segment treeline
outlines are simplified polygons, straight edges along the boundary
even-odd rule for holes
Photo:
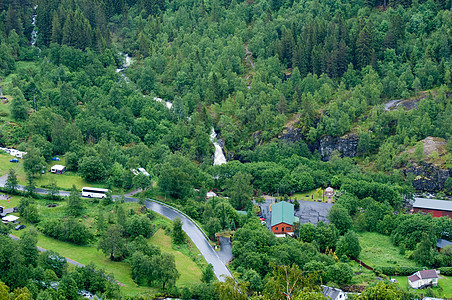
[[[111,34],[108,25],[108,11],[114,8],[108,6],[102,1],[82,0],[84,1],[55,1],[43,0],[37,2],[37,7],[36,12],[37,16],[36,20],[39,34],[38,37],[38,45],[47,46],[53,43],[70,46],[79,49],[91,48],[99,51],[111,47]]]

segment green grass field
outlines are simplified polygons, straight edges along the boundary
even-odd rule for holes
[[[45,174],[40,174],[36,175],[35,179],[35,183],[36,187],[45,187],[54,181],[59,188],[67,190],[71,189],[74,184],[80,191],[83,186],[106,187],[101,184],[95,184],[86,182],[83,178],[76,173],[69,171],[61,175],[48,172],[53,165],[58,164],[64,165],[65,162],[64,157],[60,157],[62,161],[51,161],[46,164],[46,170]],[[16,173],[18,178],[19,184],[23,185],[27,184],[26,178],[26,174],[23,167],[23,159],[20,159],[18,163],[13,163],[9,161],[13,157],[6,153],[2,151],[0,154],[0,176],[8,173],[10,169],[14,169]]]
[[[441,276],[442,278],[438,280],[438,287],[436,287],[432,288],[434,293],[436,297],[446,298],[447,299],[451,299],[452,297],[452,276]],[[418,295],[425,295],[426,290],[421,290],[413,289],[409,286],[407,276],[391,276],[391,278],[396,279],[399,283],[400,287],[404,290],[409,290],[413,291]]]
[[[407,258],[399,253],[399,248],[393,245],[389,237],[378,233],[368,232],[358,233],[359,238],[362,249],[360,256],[360,258],[363,262],[372,267],[381,266],[416,266],[416,263],[414,261]]]
[[[180,278],[176,282],[177,286],[186,286],[198,283],[200,283],[201,275],[201,271],[199,267],[191,258],[177,250],[173,249],[171,239],[168,235],[165,234],[164,230],[160,229],[150,238],[152,243],[159,246],[162,252],[170,253],[175,256],[176,266],[180,274]],[[196,247],[191,248],[198,253],[199,253]]]
[[[295,193],[289,198],[292,199],[293,199],[305,201],[316,201],[321,200],[325,202],[327,201],[327,198],[323,199],[323,190],[321,189],[315,189],[310,191],[302,193]],[[283,197],[278,197],[281,198]]]
[[[157,288],[142,287],[135,284],[131,278],[131,273],[129,264],[124,262],[113,262],[93,245],[89,245],[81,246],[57,240],[38,233],[38,246],[48,250],[52,250],[66,257],[86,265],[92,263],[105,270],[106,273],[114,275],[115,279],[122,283],[121,290],[125,295],[148,295],[158,292]],[[175,255],[176,265],[181,275],[178,281],[176,282],[177,286],[185,286],[200,282],[201,274],[201,270],[191,257],[185,254],[172,248],[170,237],[164,234],[164,230],[160,229],[148,240],[159,246],[163,252],[169,252]],[[36,200],[40,214],[42,219],[57,218],[65,215],[66,201]],[[112,204],[106,207],[97,205],[90,200],[86,199],[85,210],[81,219],[90,227],[95,228],[95,220],[100,208],[104,210],[106,221],[110,218],[115,218],[115,215],[109,215],[115,204]],[[167,227],[171,226],[172,222],[156,213],[152,223],[159,227]],[[138,213],[141,207],[139,203],[125,203],[121,204],[126,212],[133,210]],[[34,226],[20,218],[21,223],[26,225],[26,230],[14,231],[11,233],[20,237],[25,232]],[[9,203],[11,205],[3,205],[0,199],[0,205],[7,207],[17,206],[21,198],[19,197],[13,197]],[[196,257],[199,253],[196,247],[192,244],[189,245],[191,255]],[[46,207],[51,203],[57,203],[58,207]]]
[[[7,199],[7,200],[2,196],[0,198],[0,206],[2,206],[5,208],[10,208],[17,207],[19,204],[21,197],[15,196],[11,197],[11,199]],[[5,195],[2,193],[0,193],[2,195]]]

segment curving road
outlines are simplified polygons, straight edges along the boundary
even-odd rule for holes
[[[150,199],[145,201],[145,207],[171,220],[173,220],[178,217],[182,220],[182,228],[183,230],[193,242],[207,262],[212,265],[216,276],[219,281],[224,281],[226,277],[232,277],[231,273],[224,263],[220,258],[217,253],[210,245],[204,233],[190,218],[183,213],[168,205],[155,200]],[[0,187],[4,187],[6,182],[7,176],[2,176],[0,179]],[[49,190],[38,188],[34,192],[41,194],[47,194]],[[138,202],[138,198],[127,197],[124,199],[128,202]],[[69,196],[69,192],[65,191],[60,191],[59,196]],[[24,186],[18,186],[18,190],[24,191]],[[119,195],[113,195],[114,200],[119,197]],[[71,263],[68,259],[69,264]]]
[[[146,208],[151,210],[171,220],[173,220],[178,217],[182,220],[182,229],[189,237],[191,239],[207,262],[212,265],[216,276],[219,281],[224,281],[226,277],[233,277],[229,270],[213,248],[212,248],[201,229],[190,219],[184,214],[164,204],[154,200],[146,200],[145,203]],[[126,198],[126,202],[138,202],[138,199],[134,198]]]

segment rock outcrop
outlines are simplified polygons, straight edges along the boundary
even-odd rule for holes
[[[330,159],[331,153],[336,150],[340,152],[342,156],[349,157],[353,157],[357,156],[357,152],[358,144],[359,139],[357,135],[353,134],[349,134],[342,137],[333,137],[328,135],[324,136],[320,139],[318,148],[322,158],[322,160],[326,161]]]
[[[279,140],[282,140],[288,142],[298,142],[298,141],[303,139],[302,129],[298,128],[290,127],[285,127],[283,133],[279,136]]]
[[[433,165],[429,163],[425,163],[421,165],[415,165],[408,167],[404,170],[405,176],[407,176],[411,174],[415,176],[415,177],[412,183],[414,188],[419,191],[434,192],[438,192],[444,189],[445,183],[448,177],[452,176],[452,169],[445,170]]]

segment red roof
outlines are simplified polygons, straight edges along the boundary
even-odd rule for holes
[[[416,273],[410,276],[408,276],[408,280],[412,282],[414,282],[420,280],[420,279],[417,275]]]
[[[422,279],[437,278],[438,278],[436,270],[432,269],[428,270],[425,270],[419,271],[420,276]]]
[[[409,281],[413,282],[417,281],[421,279],[426,279],[439,278],[435,269],[431,269],[429,270],[423,270],[419,271],[412,275],[408,277]]]

